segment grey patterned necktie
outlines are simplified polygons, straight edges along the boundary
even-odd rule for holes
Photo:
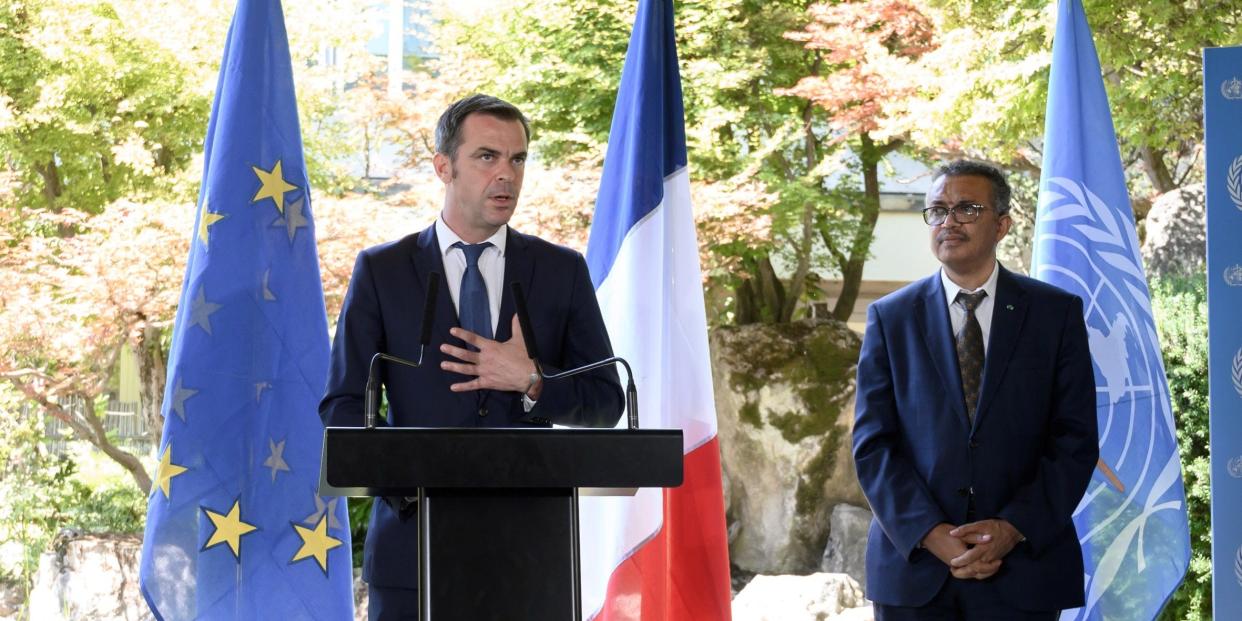
[[[959,292],[954,302],[966,309],[966,324],[956,337],[956,347],[963,390],[969,422],[973,426],[979,395],[982,371],[984,362],[984,346],[981,328],[975,314],[975,310],[987,294],[982,290],[973,293]]]

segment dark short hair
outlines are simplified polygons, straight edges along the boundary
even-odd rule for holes
[[[999,216],[1007,214],[1011,207],[1012,190],[1003,172],[998,168],[989,164],[968,160],[960,159],[942,165],[937,168],[933,177],[933,182],[942,177],[976,176],[986,178],[991,185],[993,206]]]
[[[474,94],[459,100],[450,105],[440,117],[435,130],[435,144],[436,152],[447,155],[453,160],[462,141],[461,132],[462,125],[468,116],[476,113],[490,116],[509,121],[519,121],[523,128],[528,144],[530,139],[530,127],[527,119],[516,106],[498,98],[482,94]]]

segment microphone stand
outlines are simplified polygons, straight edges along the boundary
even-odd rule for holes
[[[365,390],[364,415],[365,429],[374,430],[378,413],[380,383],[378,375],[379,361],[384,360],[415,368],[422,366],[425,349],[430,341],[432,325],[434,322],[435,312],[440,276],[439,272],[429,272],[428,277],[428,284],[423,313],[418,360],[412,361],[380,352],[375,353],[369,363],[367,384]]]
[[[628,415],[627,419],[628,429],[633,430],[639,429],[637,390],[632,369],[625,359],[615,356],[572,369],[552,374],[544,373],[539,357],[524,293],[519,282],[511,282],[511,290],[514,296],[515,308],[529,357],[535,365],[537,374],[544,380],[555,380],[594,370],[611,364],[620,363],[625,369],[627,373],[626,404]]]

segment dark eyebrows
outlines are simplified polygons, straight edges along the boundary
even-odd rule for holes
[[[950,205],[947,201],[936,199],[927,204],[930,207],[958,207],[974,205],[985,208],[988,206],[984,203],[970,200],[964,200]]]
[[[500,156],[501,152],[497,149],[485,146],[478,147],[472,154],[472,157],[479,157],[485,155]],[[514,154],[513,158],[527,159],[528,151],[524,150]]]

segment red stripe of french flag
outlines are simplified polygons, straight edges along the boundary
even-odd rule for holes
[[[597,291],[615,350],[634,365],[640,396],[641,427],[648,428],[681,428],[684,434],[684,484],[676,489],[640,491],[634,498],[584,498],[582,517],[584,616],[602,621],[730,620],[730,581],[719,450],[699,257],[689,193],[688,173],[684,167],[663,181],[664,201],[628,231],[609,274]]]

